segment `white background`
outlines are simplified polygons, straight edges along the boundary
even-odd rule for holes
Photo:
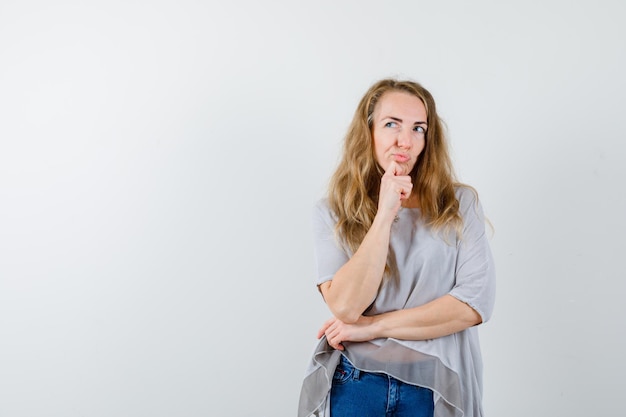
[[[317,327],[329,316],[313,284],[311,208],[323,192],[338,158],[341,141],[360,97],[375,80],[391,75],[421,81],[434,95],[448,128],[459,179],[476,187],[495,230],[492,243],[499,275],[495,317],[481,329],[485,371],[485,410],[490,417],[621,415],[625,368],[623,239],[626,234],[624,99],[626,95],[626,7],[622,1],[453,2],[383,1],[42,1],[1,1],[0,6],[0,417],[199,416],[295,416],[302,377],[314,346]]]

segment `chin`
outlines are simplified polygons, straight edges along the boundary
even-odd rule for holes
[[[415,168],[415,164],[411,163],[405,163],[407,164],[403,164],[406,168],[407,170],[407,174],[405,175],[410,175],[410,174]]]

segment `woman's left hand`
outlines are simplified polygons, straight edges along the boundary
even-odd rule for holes
[[[318,332],[317,337],[318,339],[325,335],[327,339],[328,344],[335,349],[340,350],[344,350],[344,347],[342,343],[347,341],[358,342],[368,341],[376,338],[371,325],[372,321],[372,318],[367,316],[362,316],[353,324],[347,324],[334,317],[325,322]]]

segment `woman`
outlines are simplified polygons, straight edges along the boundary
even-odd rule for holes
[[[395,416],[482,417],[482,365],[476,326],[488,320],[493,310],[495,291],[495,278],[493,262],[485,233],[485,221],[476,194],[471,188],[455,182],[442,126],[431,94],[419,84],[408,81],[382,80],[373,85],[361,100],[346,137],[341,161],[331,180],[328,197],[317,204],[314,217],[318,288],[333,315],[318,332],[319,342],[303,384],[298,416]]]

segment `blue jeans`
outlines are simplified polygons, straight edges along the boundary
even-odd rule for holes
[[[356,368],[342,355],[333,377],[330,400],[331,417],[432,417],[434,412],[433,393],[430,389],[405,383],[383,373],[374,373],[362,371]]]

